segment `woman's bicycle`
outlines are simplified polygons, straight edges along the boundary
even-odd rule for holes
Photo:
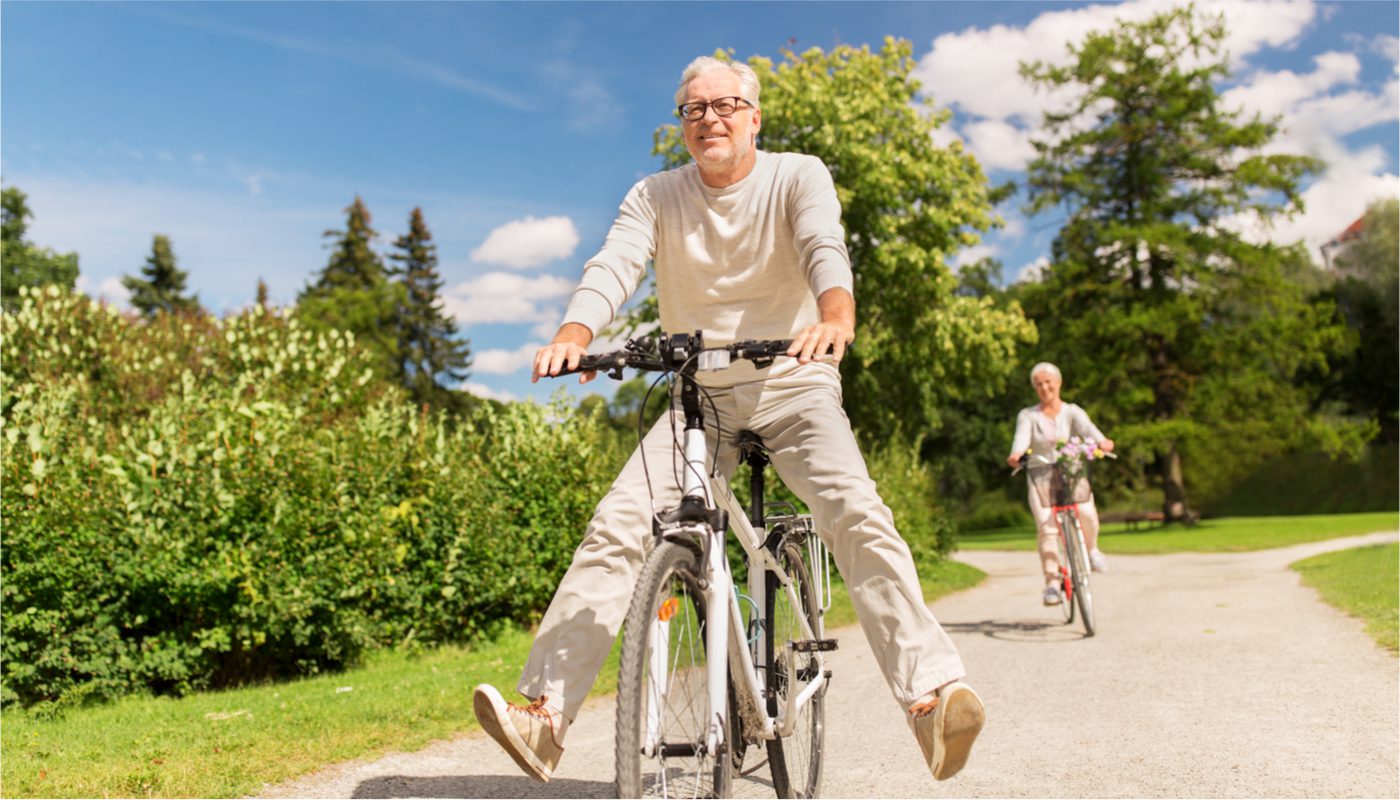
[[[679,504],[654,515],[652,546],[641,571],[624,624],[619,682],[616,739],[617,790],[620,797],[726,797],[750,747],[764,749],[777,797],[816,797],[821,784],[825,692],[831,677],[824,654],[836,648],[836,641],[824,638],[823,617],[830,598],[830,558],[809,516],[765,502],[764,468],[769,461],[759,436],[744,430],[731,440],[750,469],[751,502],[745,510],[730,490],[708,448],[702,386],[695,380],[698,372],[723,368],[742,358],[761,367],[786,354],[790,341],[747,341],[706,349],[698,333],[635,338],[619,351],[583,357],[578,367],[565,372],[602,371],[619,380],[626,368],[671,375],[684,419]],[[736,586],[725,546],[729,528],[741,546],[747,569],[746,594]]]
[[[1087,636],[1095,636],[1096,626],[1090,580],[1091,569],[1087,545],[1080,522],[1078,504],[1090,500],[1091,493],[1087,475],[1067,476],[1059,463],[1050,463],[1043,469],[1029,470],[1030,489],[1036,492],[1042,505],[1050,507],[1055,517],[1058,531],[1057,552],[1059,579],[1056,584],[1060,597],[1059,605],[1064,615],[1065,625],[1074,622],[1077,607]],[[1029,465],[1030,453],[1022,455],[1013,476]]]

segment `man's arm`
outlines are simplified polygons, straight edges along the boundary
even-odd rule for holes
[[[793,340],[786,354],[798,357],[800,363],[808,363],[818,356],[831,352],[835,363],[839,364],[849,343],[855,338],[855,302],[852,294],[845,289],[837,287],[824,291],[818,299],[820,322],[803,330]]]

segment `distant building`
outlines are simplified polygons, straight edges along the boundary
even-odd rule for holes
[[[1337,270],[1335,262],[1337,257],[1346,251],[1352,244],[1360,239],[1363,233],[1365,216],[1359,217],[1337,236],[1321,245],[1320,250],[1324,262],[1324,266],[1327,271],[1335,274]]]

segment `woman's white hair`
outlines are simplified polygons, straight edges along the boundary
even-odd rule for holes
[[[675,98],[678,105],[684,102],[686,90],[689,82],[702,75],[717,70],[728,70],[738,75],[741,85],[741,96],[755,107],[759,107],[760,81],[754,70],[742,62],[726,61],[709,56],[700,56],[693,60],[683,71]]]
[[[1037,374],[1044,372],[1049,373],[1062,383],[1063,381],[1062,374],[1058,367],[1049,362],[1039,362],[1031,369],[1030,376],[1030,380],[1033,386]]]

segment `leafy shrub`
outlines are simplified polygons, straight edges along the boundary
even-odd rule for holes
[[[421,414],[394,387],[375,381],[349,335],[311,333],[261,308],[226,320],[162,317],[148,325],[74,295],[52,291],[26,294],[19,312],[0,316],[6,367],[0,389],[3,410],[0,569],[5,614],[0,621],[4,702],[64,704],[136,691],[181,692],[271,677],[311,673],[352,663],[366,648],[409,642],[466,641],[506,621],[529,622],[546,604],[590,513],[622,460],[612,432],[561,407],[484,407],[462,421]]]
[[[910,546],[917,562],[927,563],[941,558],[952,550],[956,531],[939,505],[933,468],[919,458],[920,442],[903,445],[897,437],[884,445],[866,451],[867,465],[872,478],[877,484],[881,497],[893,512],[897,529]]]
[[[957,527],[962,530],[983,530],[1013,527],[1031,528],[1034,524],[1026,497],[1024,472],[1014,479],[1018,497],[1014,499],[1007,496],[1007,492],[1002,490],[981,493],[974,497],[967,512],[957,518]]]

